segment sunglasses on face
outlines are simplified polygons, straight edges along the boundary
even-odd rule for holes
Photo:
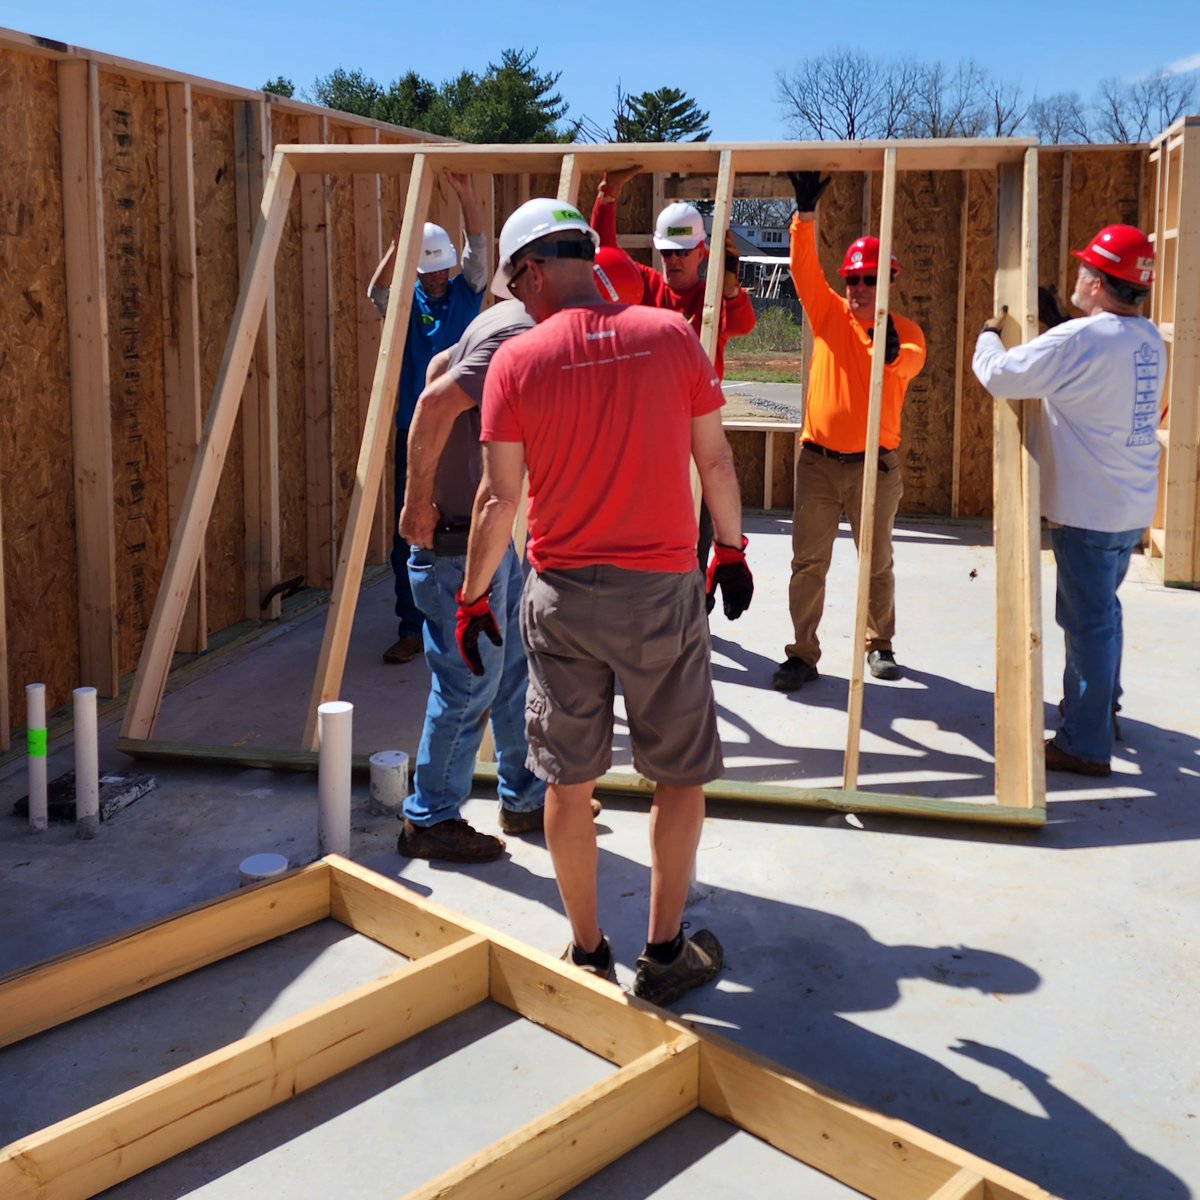
[[[692,253],[695,247],[688,249],[662,249],[659,252],[663,258],[682,257]]]
[[[848,286],[863,285],[861,286],[874,287],[877,283],[877,275],[872,274],[847,275],[846,280]]]
[[[508,285],[511,292],[518,282],[527,272],[531,264],[535,261],[541,261],[531,257],[525,260],[515,273],[510,277]]]

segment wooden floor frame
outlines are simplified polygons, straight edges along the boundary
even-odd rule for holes
[[[8,1200],[80,1200],[104,1191],[488,999],[612,1062],[618,1070],[414,1190],[407,1198],[490,1198],[505,1193],[531,1200],[561,1195],[692,1111],[709,1112],[875,1200],[1049,1200],[1046,1190],[901,1121],[874,1113],[712,1034],[679,1022],[610,985],[449,910],[347,859],[333,856],[278,879],[230,895],[0,979],[0,1045],[8,1045],[328,917],[410,959],[393,971],[0,1149],[0,1194]]]
[[[889,142],[571,146],[477,146],[279,145],[275,151],[224,355],[121,729],[126,749],[150,741],[259,330],[271,296],[274,264],[295,182],[300,174],[407,174],[406,202],[395,279],[414,279],[422,229],[437,169],[489,174],[557,173],[559,199],[576,202],[582,173],[639,164],[658,173],[716,175],[713,228],[726,227],[738,178],[800,169],[882,171],[881,244],[885,253],[891,245],[896,175],[899,170],[994,168],[998,176],[995,300],[1010,311],[1006,342],[1023,341],[1036,334],[1037,149],[1029,139],[950,139]],[[884,807],[895,814],[992,821],[1013,813],[1016,824],[1045,823],[1045,783],[1042,744],[1040,550],[1037,469],[1027,444],[1026,400],[996,403],[994,468],[997,589],[994,805],[946,800],[936,813],[920,798],[857,791],[863,697],[863,654],[852,652],[843,790],[849,809]],[[385,319],[352,496],[301,746],[315,748],[317,706],[340,692],[353,618],[386,456],[412,296],[411,289],[396,287]],[[712,244],[701,339],[710,356],[715,355],[724,245],[718,237]],[[873,506],[883,375],[879,360],[872,374],[863,511]],[[870,554],[860,555],[855,624],[857,636],[865,630]],[[787,789],[794,806],[808,806],[817,793],[812,789]],[[888,282],[881,277],[876,322],[887,319]]]

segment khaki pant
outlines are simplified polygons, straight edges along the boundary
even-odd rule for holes
[[[826,578],[842,512],[848,517],[856,548],[860,539],[863,462],[844,463],[802,448],[796,465],[792,573],[789,588],[789,605],[795,641],[786,648],[786,654],[816,664],[821,654],[817,631],[823,611]],[[895,592],[893,567],[892,528],[903,490],[898,453],[891,451],[881,454],[877,480],[865,650],[891,649],[895,628]]]

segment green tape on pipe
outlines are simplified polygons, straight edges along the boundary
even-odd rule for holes
[[[45,728],[38,730],[27,730],[27,754],[32,757],[43,757],[47,756],[48,732]]]

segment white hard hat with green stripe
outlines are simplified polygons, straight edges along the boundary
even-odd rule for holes
[[[678,201],[666,206],[658,216],[653,237],[654,248],[661,250],[666,249],[689,250],[705,242],[705,232],[703,219],[699,211],[690,203]]]
[[[491,283],[491,291],[497,296],[511,298],[508,283],[514,273],[514,260],[527,245],[554,234],[575,230],[588,235],[594,247],[599,247],[599,236],[576,207],[564,201],[548,198],[535,198],[524,203],[509,216],[501,231],[499,242],[499,264]]]

